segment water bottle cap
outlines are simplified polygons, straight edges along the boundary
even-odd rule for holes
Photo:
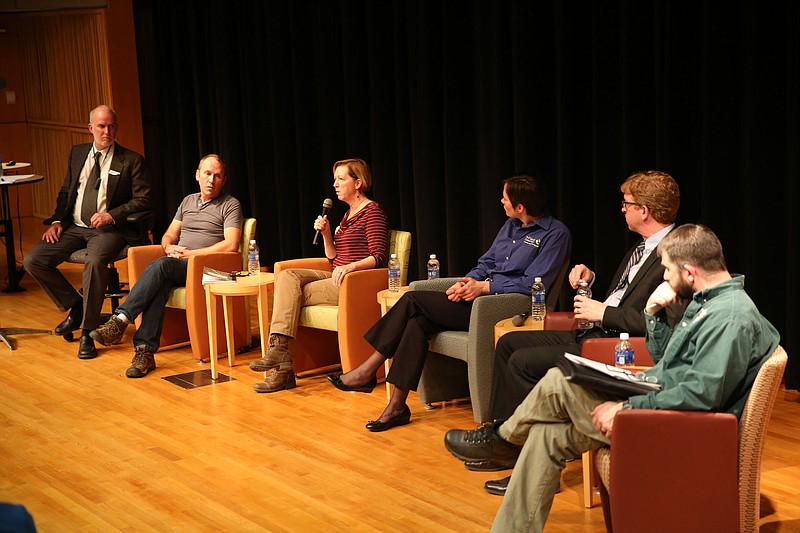
[[[255,244],[256,241],[254,239],[249,241],[251,245],[252,244]]]
[[[542,282],[542,278],[540,277],[535,277],[535,283],[540,283]]]
[[[397,254],[396,253],[392,253],[390,257],[392,258],[396,258],[397,256]]]
[[[620,333],[620,340],[629,340],[629,333]]]
[[[436,254],[430,254],[430,259],[436,259]]]

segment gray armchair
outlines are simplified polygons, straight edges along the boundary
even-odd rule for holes
[[[531,303],[530,296],[518,293],[479,296],[474,302],[471,313],[469,331],[442,331],[430,340],[429,350],[418,389],[420,400],[426,404],[459,398],[470,397],[475,421],[480,423],[488,420],[491,396],[495,350],[494,339],[494,327],[497,322],[530,311]],[[411,282],[409,290],[447,291],[459,278],[442,278]],[[548,311],[555,308],[568,263],[564,262],[553,289],[548,292],[547,303]]]
[[[484,421],[488,416],[491,393],[494,355],[494,325],[499,321],[530,310],[530,297],[522,293],[481,296],[475,300],[471,314],[469,332],[443,331],[431,338],[429,351],[418,389],[421,401],[426,404],[458,398],[471,397],[475,422]],[[444,278],[433,280],[414,281],[410,285],[410,290],[421,290],[444,291],[456,282],[458,278]]]

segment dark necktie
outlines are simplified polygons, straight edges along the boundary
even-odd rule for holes
[[[624,289],[629,284],[628,278],[631,268],[639,262],[644,254],[645,244],[643,240],[634,250],[627,264],[623,274],[618,283],[614,291],[615,292]]]
[[[102,154],[99,150],[95,154],[95,161],[85,187],[81,209],[81,219],[87,227],[91,227],[91,218],[97,211],[97,201],[100,182],[100,158]]]

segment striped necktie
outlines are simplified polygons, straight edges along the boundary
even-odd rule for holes
[[[633,266],[637,264],[641,259],[644,253],[645,243],[643,240],[634,250],[628,262],[624,272],[617,285],[614,292],[626,288],[629,283],[628,277]]]
[[[98,191],[100,183],[100,158],[102,154],[99,150],[94,155],[95,160],[94,165],[91,170],[84,189],[84,193],[81,208],[81,219],[87,227],[91,227],[91,218],[97,211],[98,201]]]

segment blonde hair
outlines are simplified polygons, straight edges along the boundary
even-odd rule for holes
[[[335,173],[336,169],[341,166],[347,166],[348,174],[351,178],[361,180],[362,183],[361,192],[366,193],[371,189],[372,181],[372,175],[368,164],[364,160],[356,158],[352,158],[338,161],[333,166],[333,172]]]

